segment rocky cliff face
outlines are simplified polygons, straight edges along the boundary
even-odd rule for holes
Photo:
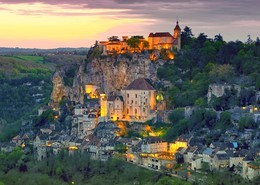
[[[65,86],[63,80],[65,73],[66,69],[59,69],[54,75],[52,80],[53,82],[53,90],[51,98],[53,105],[57,105],[64,95],[68,99],[77,103],[84,103],[84,90],[85,84],[93,84],[99,86],[103,91],[107,93],[114,92],[119,92],[123,88],[127,86],[134,80],[138,78],[149,78],[154,83],[157,79],[156,74],[158,68],[162,62],[155,63],[150,61],[149,57],[141,54],[134,54],[130,57],[120,56],[109,56],[102,59],[100,58],[95,58],[87,63],[82,63],[79,68],[74,78],[72,87]]]
[[[91,61],[91,62],[87,64],[87,71],[85,75],[83,80],[86,84],[91,83],[96,85],[102,88],[106,93],[113,92],[119,92],[123,88],[127,86],[134,80],[138,78],[148,78],[155,82],[156,80],[156,76],[158,65],[150,61],[149,57],[146,57],[143,55],[134,54],[131,59],[124,57],[120,56],[117,58],[109,57],[105,59],[95,59]]]
[[[64,78],[66,75],[65,71],[66,72],[68,70],[69,66],[57,69],[57,70],[53,76],[52,80],[53,86],[53,91],[52,91],[50,104],[55,107],[57,108],[59,104],[63,97],[69,98],[68,99],[77,103],[83,103],[84,101],[84,84],[82,80],[84,75],[84,65],[80,65],[73,80],[73,84],[72,87],[68,86],[66,86],[64,82]]]

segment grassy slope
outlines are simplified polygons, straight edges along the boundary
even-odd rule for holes
[[[25,73],[30,73],[30,71],[38,69],[39,70],[47,70],[51,72],[54,72],[55,68],[55,64],[47,62],[45,62],[43,57],[37,56],[0,56],[0,73],[6,77],[11,77],[11,79],[25,76],[27,74]]]

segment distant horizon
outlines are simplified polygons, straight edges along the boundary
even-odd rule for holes
[[[196,38],[199,33],[205,33],[210,38],[214,38],[215,35],[221,34],[226,42],[238,40],[242,42],[246,41],[249,34],[254,41],[259,36],[260,24],[260,13],[258,10],[260,3],[258,0],[238,1],[224,0],[215,1],[211,0],[174,0],[163,0],[159,2],[155,0],[120,0],[76,0],[72,1],[68,0],[61,0],[57,1],[49,0],[0,0],[0,16],[7,18],[0,21],[0,47],[38,48],[45,49],[70,47],[74,48],[85,47],[89,47],[94,44],[96,40],[105,40],[112,35],[123,36],[142,35],[146,37],[152,32],[172,32],[178,18],[182,31],[186,25],[191,28]]]
[[[6,48],[9,49],[29,49],[34,50],[32,49],[43,50],[48,50],[63,49],[82,49],[80,48],[84,49],[91,48],[89,47],[68,47],[64,46],[66,47],[62,47],[48,48],[30,48],[16,47],[10,47],[0,46],[0,49]]]

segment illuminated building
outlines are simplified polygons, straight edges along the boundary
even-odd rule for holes
[[[142,78],[135,80],[127,87],[121,91],[121,96],[108,96],[108,97],[104,94],[100,94],[100,103],[101,115],[100,121],[114,120],[125,120],[129,121],[133,120],[142,122],[153,118],[155,111],[156,107],[156,103],[155,90],[151,84],[149,80]]]
[[[122,96],[109,96],[107,100],[108,104],[108,115],[110,118],[110,119],[115,121],[116,120],[122,120],[123,118],[124,103],[123,98]]]
[[[105,120],[106,122],[108,113],[107,106],[107,97],[105,93],[101,93],[100,96],[100,117],[104,118],[104,122]]]
[[[175,142],[171,143],[169,143],[169,152],[172,153],[176,153],[178,149],[182,147],[183,148],[187,148],[188,146],[188,145],[187,141],[183,140],[176,140]]]
[[[174,47],[175,48],[178,50],[180,50],[181,46],[181,30],[179,26],[178,22],[178,20],[174,29],[173,34],[172,36],[169,32],[162,32],[150,33],[148,37],[149,47],[149,49],[170,49]]]
[[[139,78],[139,79],[134,80],[130,85],[123,90],[121,92],[123,96],[124,100],[124,114],[126,119],[135,120],[146,120],[150,119],[153,111],[155,111],[156,107],[155,90],[153,86],[151,84],[149,80],[143,78]]]
[[[140,52],[144,49],[144,43],[146,40],[149,44],[149,50],[158,49],[158,50],[165,49],[170,49],[175,48],[179,51],[181,47],[181,30],[177,21],[176,25],[173,31],[173,35],[172,35],[168,32],[162,32],[150,33],[147,39],[143,38],[142,36],[138,37],[141,42],[140,43],[138,47],[138,52]],[[123,36],[121,41],[118,37],[115,36],[111,36],[108,41],[100,41],[98,44],[100,51],[102,51],[104,55],[109,54],[119,54],[124,53],[127,51],[133,52],[134,50],[136,53],[136,50],[129,47],[126,41],[130,38],[127,36]],[[168,55],[170,59],[174,59],[174,55],[172,53]],[[151,58],[154,59],[154,57]]]
[[[168,144],[167,142],[162,140],[162,139],[155,137],[150,137],[142,143],[141,148],[142,153],[154,154],[156,153],[163,152],[167,152],[168,150]]]

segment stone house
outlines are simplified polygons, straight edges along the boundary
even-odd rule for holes
[[[259,160],[257,161],[258,160],[253,161],[251,160],[245,159],[243,160],[242,169],[242,174],[243,178],[245,178],[251,180],[252,180],[257,177],[260,176],[260,164]]]
[[[97,112],[90,112],[90,113],[82,115],[77,116],[78,126],[78,133],[80,134],[84,134],[84,135],[88,133],[88,132],[92,130],[97,126],[98,122],[98,117]]]
[[[214,151],[212,148],[206,148],[203,152],[203,162],[211,163],[209,162],[211,162]]]
[[[155,111],[156,107],[155,93],[156,91],[149,80],[144,78],[140,78],[135,80],[131,83],[131,84],[121,91],[122,95],[124,99],[124,111],[125,119],[130,120],[141,120],[145,121],[151,118],[150,116],[152,115],[152,111]]]
[[[195,146],[189,146],[186,151],[185,150],[183,157],[184,155],[184,162],[187,163],[191,164],[192,160],[192,158],[196,156],[196,152],[198,148]]]
[[[94,133],[96,137],[101,138],[102,141],[108,141],[115,138],[117,134],[120,130],[113,122],[101,122],[99,123],[98,124],[96,128],[95,127]]]
[[[156,103],[156,91],[149,80],[144,78],[140,78],[135,80],[124,89],[121,90],[121,96],[108,96],[108,97],[104,94],[100,94],[100,102],[101,116],[100,120],[118,120],[135,121],[142,122],[146,121],[155,117]]]
[[[167,152],[168,150],[168,143],[163,140],[159,138],[154,137],[150,137],[146,139],[142,142],[141,148],[141,152],[144,153],[152,153]]]
[[[194,171],[201,169],[202,165],[202,157],[193,157],[191,160],[191,170],[195,170]]]
[[[15,149],[16,145],[16,144],[11,142],[9,143],[1,143],[0,147],[2,152],[8,153],[13,151]]]
[[[108,96],[107,100],[108,104],[108,116],[109,116],[111,120],[120,120],[124,119],[123,115],[124,109],[124,104],[123,97],[121,96]]]
[[[215,169],[220,170],[218,169],[223,168],[228,167],[229,163],[229,155],[224,151],[218,151],[215,155],[212,160],[212,167]]]
[[[77,115],[82,115],[87,113],[89,109],[88,108],[87,106],[83,105],[82,105],[78,104],[80,105],[76,105],[74,110],[74,114]]]

